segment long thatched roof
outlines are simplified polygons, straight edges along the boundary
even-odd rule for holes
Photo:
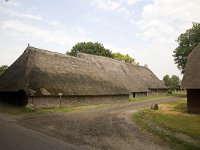
[[[105,57],[87,54],[80,53],[79,55],[78,53],[78,57],[83,58],[95,64],[99,71],[109,76],[108,80],[119,83],[124,86],[131,92],[140,92],[147,91],[150,89],[165,89],[166,87],[156,76],[151,70],[146,67],[142,66],[139,66],[128,63],[121,61],[116,60]]]
[[[182,88],[189,89],[200,89],[200,42],[192,51],[188,56],[187,59],[186,69],[185,70],[182,82]]]
[[[63,93],[63,95],[113,95],[128,94],[131,92],[142,92],[147,91],[152,88],[153,89],[164,89],[166,88],[162,82],[146,67],[138,66],[108,58],[86,54],[79,54],[78,57],[69,56],[67,55],[43,50],[29,46],[24,52],[8,69],[0,78],[0,91],[15,91],[24,90],[30,94],[34,96],[49,95],[58,95],[58,93]]]

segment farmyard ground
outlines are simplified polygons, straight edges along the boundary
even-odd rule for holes
[[[150,134],[146,133],[139,128],[136,124],[132,122],[131,118],[133,113],[138,110],[147,107],[149,107],[153,104],[158,103],[162,103],[177,100],[181,97],[170,97],[156,98],[153,100],[134,102],[121,103],[113,104],[108,107],[101,107],[89,110],[84,110],[74,111],[63,113],[56,112],[50,113],[31,114],[18,117],[17,121],[21,125],[34,130],[39,131],[48,135],[55,137],[64,141],[71,144],[76,145],[84,149],[110,149],[127,150],[138,149],[147,150],[164,149],[168,149],[168,146],[162,147],[154,143],[154,137]]]

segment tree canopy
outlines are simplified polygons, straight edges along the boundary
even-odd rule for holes
[[[114,59],[123,61],[137,65],[140,64],[135,62],[134,58],[133,58],[127,54],[125,55],[122,54],[118,52],[119,53],[112,53],[112,51],[108,49],[107,49],[103,46],[104,45],[98,42],[80,42],[73,46],[71,50],[66,53],[67,54],[73,56],[75,56],[76,57],[79,52],[89,54],[98,55],[111,58],[115,58]]]
[[[180,80],[178,76],[174,75],[172,75],[171,80],[171,86],[173,90],[178,89],[180,84]]]
[[[118,52],[119,53],[112,53],[112,55],[114,59],[123,61],[131,63],[134,62],[134,59],[128,55],[129,54],[124,55]]]
[[[187,30],[186,31],[186,32],[181,34],[178,38],[177,40],[178,44],[178,47],[172,52],[174,53],[173,55],[175,63],[176,64],[177,64],[178,69],[181,70],[182,73],[184,73],[185,66],[187,61],[187,57],[191,51],[195,48],[200,41],[200,23],[193,23],[193,27]]]
[[[0,75],[4,73],[4,71],[9,67],[7,65],[3,65],[1,66],[0,67]]]
[[[170,88],[170,89],[174,91],[175,90],[179,88],[180,80],[178,76],[174,75],[173,74],[171,78],[168,74],[164,76],[163,79],[164,82],[166,86]]]
[[[163,79],[164,82],[166,86],[170,87],[171,85],[171,79],[169,75],[168,74],[164,76]]]
[[[108,49],[107,49],[103,46],[104,45],[98,42],[92,43],[94,42],[80,42],[73,46],[70,52],[67,52],[67,54],[73,56],[77,56],[77,54],[78,52],[90,54],[97,55],[105,56],[106,57],[111,57],[112,59],[113,55],[112,57],[112,52]]]

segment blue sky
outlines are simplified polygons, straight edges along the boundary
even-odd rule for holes
[[[108,48],[114,52],[119,52],[124,54],[128,54],[136,59],[141,65],[148,64],[149,68],[161,79],[166,74],[175,74],[182,77],[173,60],[173,50],[177,47],[177,43],[175,41],[179,35],[192,26],[192,22],[200,22],[200,0],[55,0],[10,0],[6,3],[4,0],[0,0],[0,58],[0,65],[11,65],[22,53],[26,48],[28,43],[32,46],[53,51],[64,53],[78,42],[89,41],[93,42],[98,41],[104,44],[105,48]]]

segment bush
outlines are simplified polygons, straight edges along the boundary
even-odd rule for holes
[[[168,94],[172,94],[172,90],[170,90],[172,89],[168,90]]]

